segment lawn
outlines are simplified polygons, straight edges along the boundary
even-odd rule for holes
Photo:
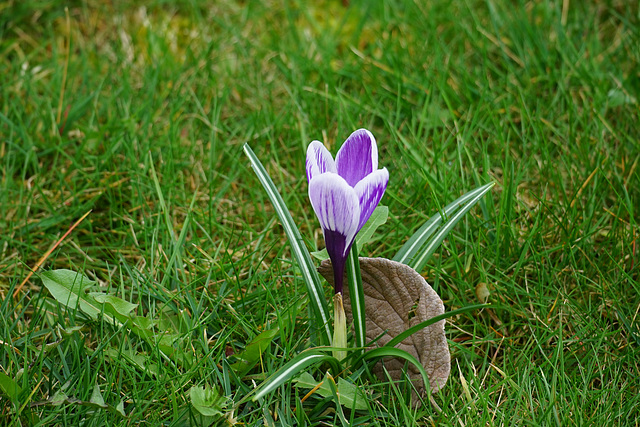
[[[204,425],[236,421],[242,425],[343,425],[391,426],[563,425],[637,426],[640,422],[640,104],[640,11],[638,2],[623,0],[583,1],[365,1],[115,1],[0,0],[0,425]],[[311,252],[325,247],[321,228],[308,200],[304,155],[311,140],[322,140],[334,155],[351,131],[365,127],[377,137],[380,161],[391,177],[382,203],[389,208],[389,219],[360,250],[360,256],[391,258],[426,220],[469,190],[494,181],[495,187],[459,222],[420,272],[451,311],[485,302],[490,305],[447,318],[445,330],[451,353],[451,374],[445,388],[416,407],[406,386],[361,375],[352,381],[368,398],[364,409],[350,410],[330,396],[289,381],[257,401],[244,400],[262,381],[319,340],[303,279],[276,211],[242,148],[247,142],[270,174]],[[62,302],[45,283],[65,268],[91,279],[81,297],[103,302],[90,309],[78,302]],[[327,367],[320,364],[306,371],[322,381]],[[103,303],[117,296],[118,306]],[[324,281],[329,302],[332,288]]]

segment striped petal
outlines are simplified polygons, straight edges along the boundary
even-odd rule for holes
[[[332,156],[320,141],[312,141],[309,145],[307,150],[306,165],[306,170],[308,182],[309,182],[316,176],[328,172],[337,173],[336,165]]]
[[[337,153],[335,163],[338,174],[343,177],[350,186],[355,187],[358,182],[378,168],[378,153],[376,141],[373,135],[367,129],[358,129],[350,135]]]
[[[337,255],[345,258],[358,229],[360,217],[360,202],[355,190],[341,177],[334,173],[326,173],[314,177],[309,184],[309,195],[312,206],[327,237],[326,230],[330,231],[335,244],[331,245],[327,242],[327,250],[331,256],[332,252]],[[332,236],[336,233],[341,237]],[[345,243],[339,243],[340,238]]]
[[[385,167],[370,174],[360,181],[355,187],[355,192],[357,195],[359,201],[360,215],[358,228],[358,232],[369,218],[377,206],[385,191],[389,180],[389,173]]]

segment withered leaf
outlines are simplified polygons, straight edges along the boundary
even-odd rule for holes
[[[382,258],[364,258],[359,258],[366,311],[366,340],[371,341],[384,334],[375,344],[382,346],[407,329],[419,323],[444,313],[444,306],[441,299],[420,274],[407,265]],[[420,361],[429,377],[431,391],[436,392],[444,386],[450,373],[450,354],[444,331],[444,319],[423,329],[404,340],[397,347],[410,353]],[[403,360],[385,359],[384,365],[393,379],[398,380],[402,378],[402,370],[405,365]],[[411,365],[407,368],[409,376],[420,394],[424,391],[424,385],[416,368]],[[333,286],[333,272],[330,260],[325,260],[318,269],[321,275]],[[344,288],[344,305],[348,320],[351,324],[352,317],[348,286]],[[379,379],[384,379],[384,370],[379,362],[373,370]]]

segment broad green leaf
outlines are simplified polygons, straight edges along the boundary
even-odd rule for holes
[[[359,247],[362,247],[370,241],[374,233],[381,225],[385,224],[388,218],[388,214],[389,210],[387,206],[378,206],[374,211],[363,227],[356,236],[355,244]],[[323,261],[329,258],[326,248],[319,251],[312,252],[311,255],[317,259]]]
[[[122,399],[118,404],[115,409],[121,416],[125,417],[126,415],[124,409],[124,402]]]
[[[225,396],[220,394],[216,388],[207,385],[204,387],[196,386],[192,386],[189,392],[190,399],[193,406],[199,413],[205,416],[224,416],[224,411],[228,403],[228,398]]]
[[[95,383],[90,400],[90,402],[96,404],[100,406],[105,406],[105,402],[100,390],[99,386]]]
[[[338,381],[337,387],[339,396],[340,403],[344,406],[354,410],[367,410],[366,397],[360,388],[347,380],[341,377]]]
[[[294,382],[296,387],[301,387],[305,388],[312,389],[318,386],[319,382],[315,380],[311,374],[307,372],[303,372],[296,378],[291,382]],[[325,395],[320,393],[323,397],[327,397]]]
[[[80,333],[83,327],[82,325],[64,328],[59,325],[57,325],[57,331],[62,335],[66,336],[70,336],[77,332]]]
[[[79,273],[64,269],[42,272],[40,275],[45,286],[56,300],[60,303],[72,309],[79,309],[84,313],[96,321],[98,316],[102,311],[102,305],[96,301],[85,292],[86,288],[95,285],[95,282],[91,280]]]
[[[83,401],[70,396],[64,391],[68,383],[61,389],[57,391],[48,399],[48,403],[54,406],[59,406],[64,404],[84,406],[96,409],[104,409],[110,412],[121,416],[125,416],[123,408],[122,402],[116,407],[105,403],[101,393],[97,384],[93,387],[92,395],[89,401]]]
[[[132,311],[137,308],[138,304],[133,304],[126,301],[120,298],[110,295],[103,293],[90,293],[91,297],[92,295],[98,303],[105,304],[109,305],[111,307],[106,307],[106,310],[109,310],[112,314],[121,316],[126,317],[130,316]]]
[[[121,324],[126,323],[129,319],[130,312],[136,308],[138,304],[131,304],[117,297],[98,292],[87,293],[86,289],[95,285],[95,282],[83,275],[67,269],[62,269],[40,273],[40,276],[45,286],[56,300],[60,303],[72,309],[79,309],[84,313],[96,321],[99,315],[103,316],[105,320],[111,323]]]
[[[1,372],[0,373],[0,389],[2,393],[9,397],[10,400],[17,402],[20,394],[22,393],[22,389],[17,383],[14,379]]]
[[[181,342],[185,336],[172,329],[164,329],[158,326],[158,321],[140,316],[132,316],[132,311],[138,306],[120,298],[100,292],[86,292],[87,288],[96,284],[82,274],[65,269],[40,273],[45,286],[58,302],[72,309],[78,309],[96,321],[99,315],[108,323],[126,326],[134,333],[148,342],[151,346],[156,347],[169,358],[178,364],[191,366],[193,362],[193,355],[181,348]],[[172,323],[163,321],[164,328]]]
[[[316,317],[316,323],[319,328],[324,331],[322,342],[327,343],[331,342],[330,316],[324,290],[312,260],[298,229],[290,214],[288,209],[276,187],[261,163],[248,144],[244,143],[244,151],[250,161],[256,175],[266,191],[269,198],[274,207],[284,229],[306,285],[312,309]]]
[[[265,330],[258,335],[246,346],[244,350],[236,356],[239,360],[231,365],[231,368],[236,372],[239,377],[244,377],[248,371],[252,369],[260,359],[263,353],[270,345],[272,340],[275,338],[279,331],[276,327],[275,329]]]
[[[59,390],[54,393],[54,394],[49,400],[49,401],[53,406],[57,406],[61,405],[67,401],[69,400],[69,398],[64,391],[60,390]]]
[[[442,214],[438,213],[425,222],[409,239],[398,252],[392,260],[406,264],[418,271],[422,269],[431,256],[447,235],[456,224],[496,183],[492,182],[471,191],[462,196],[455,201],[444,208]],[[429,238],[435,233],[434,238]]]
[[[362,391],[352,383],[342,377],[338,379],[337,388],[339,401],[341,405],[353,410],[366,410],[368,407],[365,402],[366,397]],[[303,372],[300,376],[293,380],[295,387],[300,388],[313,389],[317,387],[315,393],[325,398],[333,395],[326,380],[321,383],[315,380],[312,375],[307,372]]]

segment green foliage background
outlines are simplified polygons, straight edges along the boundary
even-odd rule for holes
[[[303,154],[311,139],[323,140],[334,153],[354,128],[367,127],[378,139],[381,161],[392,177],[383,203],[389,206],[390,218],[361,255],[391,257],[424,220],[468,190],[496,180],[493,192],[454,231],[423,272],[450,310],[476,303],[486,289],[493,308],[451,319],[447,326],[454,366],[448,387],[436,396],[442,414],[427,406],[412,410],[398,393],[373,385],[361,385],[374,395],[368,411],[348,414],[352,422],[380,425],[522,425],[573,424],[634,425],[639,403],[638,252],[639,163],[640,11],[634,1],[391,1],[249,2],[233,1],[127,2],[0,1],[0,76],[0,384],[18,384],[21,392],[2,390],[0,422],[10,425],[200,424],[189,400],[191,386],[215,386],[233,403],[306,346],[309,335],[304,285],[297,277],[287,243],[267,198],[241,152],[248,141],[280,189],[311,251],[322,248],[322,236],[306,197]],[[13,298],[13,294],[44,253],[88,210],[92,212],[47,259],[42,270],[65,268],[82,272],[96,282],[95,289],[138,305],[134,314],[149,320],[158,333],[176,335],[175,347],[195,360],[183,365],[163,358],[158,348],[129,329],[97,321],[55,302],[35,275]],[[305,393],[287,385],[258,405],[244,405],[233,415],[247,425],[338,423],[331,399],[300,400]],[[234,375],[233,360],[261,331],[279,330],[247,378]],[[125,416],[83,403],[94,401],[96,384],[109,408],[122,404]],[[74,399],[53,399],[62,390]]]

